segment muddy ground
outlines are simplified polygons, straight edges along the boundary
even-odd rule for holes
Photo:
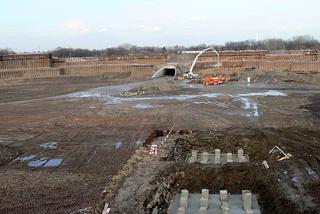
[[[202,188],[208,188],[215,193],[222,188],[238,193],[244,188],[250,189],[259,196],[262,213],[318,213],[320,203],[318,191],[319,186],[320,138],[319,134],[320,86],[320,75],[313,73],[308,74],[253,71],[249,73],[243,73],[231,82],[220,86],[204,86],[166,78],[155,80],[133,77],[129,75],[108,77],[76,77],[67,79],[61,78],[3,82],[0,86],[0,199],[0,213],[72,213],[90,207],[98,210],[100,205],[107,201],[115,213],[150,213],[154,212],[165,213],[174,194],[184,188],[198,192]],[[225,151],[234,151],[238,148],[243,148],[252,161],[248,164],[239,166],[205,167],[198,164],[187,165],[183,160],[191,149],[212,151],[217,147]],[[145,142],[142,150],[147,151],[149,143],[161,141],[164,130],[169,130],[173,126],[175,131],[168,145],[163,147],[163,158],[151,159],[145,155],[128,167],[131,171],[123,176],[117,176],[137,149]],[[267,153],[276,144],[294,156],[290,159],[279,162]],[[267,160],[270,165],[269,171],[261,167],[262,160]],[[244,81],[249,74],[253,81],[249,85]]]

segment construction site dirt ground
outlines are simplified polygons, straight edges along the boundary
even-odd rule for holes
[[[0,82],[0,213],[79,213],[87,211],[100,210],[104,203],[108,202],[114,213],[166,213],[173,196],[184,188],[192,192],[200,192],[204,187],[215,193],[222,189],[226,189],[232,193],[239,193],[244,189],[249,189],[258,196],[258,200],[262,213],[320,213],[320,190],[320,73],[266,72],[256,70],[242,73],[225,84],[217,86],[208,86],[165,78],[151,80],[143,75],[130,77],[130,73],[93,76],[54,78]],[[188,154],[193,150],[212,152],[220,148],[222,153],[231,152],[235,153],[241,147],[250,158],[250,163],[219,166],[208,166],[197,163],[187,164],[185,160]],[[159,143],[173,126],[173,131],[169,138],[168,143],[159,148],[159,158],[152,158],[147,154],[150,143]],[[274,146],[278,146],[286,152],[292,155],[290,159],[279,161],[267,152]],[[266,160],[271,168],[265,169],[261,163]],[[246,82],[248,76],[251,76],[251,84]],[[142,152],[134,156],[137,149]]]

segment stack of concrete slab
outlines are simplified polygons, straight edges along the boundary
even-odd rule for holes
[[[229,163],[242,163],[249,162],[249,156],[244,154],[244,152],[242,149],[238,149],[237,154],[227,153],[222,155],[220,149],[215,149],[215,153],[213,154],[207,152],[203,152],[199,155],[197,151],[193,150],[192,151],[191,155],[189,155],[188,160],[189,163],[199,162],[203,164],[221,164],[221,165]]]
[[[208,214],[212,213],[217,214],[261,214],[257,200],[255,195],[253,195],[249,190],[243,190],[241,195],[231,195],[225,190],[221,190],[219,194],[209,194],[209,189],[203,189],[201,194],[189,194],[188,190],[182,190],[181,194],[177,194],[174,200],[169,209],[169,214]]]

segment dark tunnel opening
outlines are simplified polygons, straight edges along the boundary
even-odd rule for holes
[[[164,71],[163,76],[175,76],[176,70],[175,68],[165,68]]]

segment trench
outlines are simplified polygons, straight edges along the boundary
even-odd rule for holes
[[[209,130],[205,131],[193,131],[191,135],[179,137],[175,139],[171,149],[167,149],[166,156],[159,160],[174,163],[158,173],[152,183],[154,187],[150,191],[144,201],[144,213],[169,213],[173,201],[178,193],[185,189],[192,193],[199,193],[203,189],[208,189],[211,194],[219,194],[219,190],[226,190],[231,194],[241,194],[242,190],[249,190],[256,196],[261,213],[266,214],[281,213],[285,214],[294,213],[318,213],[318,208],[308,202],[309,194],[313,195],[315,201],[317,197],[315,192],[306,192],[303,187],[309,185],[318,186],[317,168],[308,165],[313,161],[306,159],[292,159],[281,162],[276,161],[276,156],[269,155],[269,151],[275,143],[273,140],[270,146],[270,133],[281,133],[274,129],[259,130],[251,129],[233,128],[228,130],[214,131]],[[196,163],[186,163],[186,156],[196,149],[199,153],[204,151],[211,152],[216,148],[221,148],[223,152],[233,152],[237,149],[241,148],[245,148],[245,154],[249,154],[250,162],[244,163],[235,163],[223,165],[215,165]],[[291,130],[284,129],[280,131],[286,134],[285,136],[277,135],[281,142],[280,147],[283,148],[296,143],[292,140],[297,134]],[[159,136],[164,136],[166,133],[156,130],[149,136],[148,143]],[[271,168],[267,170],[261,164],[263,160],[267,160]],[[287,134],[292,135],[286,143],[282,138],[287,138]],[[305,139],[311,146],[314,139]],[[299,197],[299,199],[293,199],[292,196]],[[311,172],[308,171],[312,168]]]
[[[266,176],[264,172],[259,168],[251,165],[231,166],[227,166],[220,168],[214,168],[206,167],[200,164],[194,163],[196,164],[178,164],[170,167],[164,172],[157,176],[156,187],[145,201],[145,213],[168,213],[169,207],[176,194],[180,193],[182,189],[186,189],[191,193],[201,192],[201,189],[208,188],[210,193],[219,193],[220,190],[227,190],[232,194],[241,194],[241,190],[249,190],[258,197],[257,198],[261,213],[267,214],[280,213],[300,213],[297,205],[286,199],[281,192],[281,188],[276,185],[272,185],[276,182],[272,176]]]

